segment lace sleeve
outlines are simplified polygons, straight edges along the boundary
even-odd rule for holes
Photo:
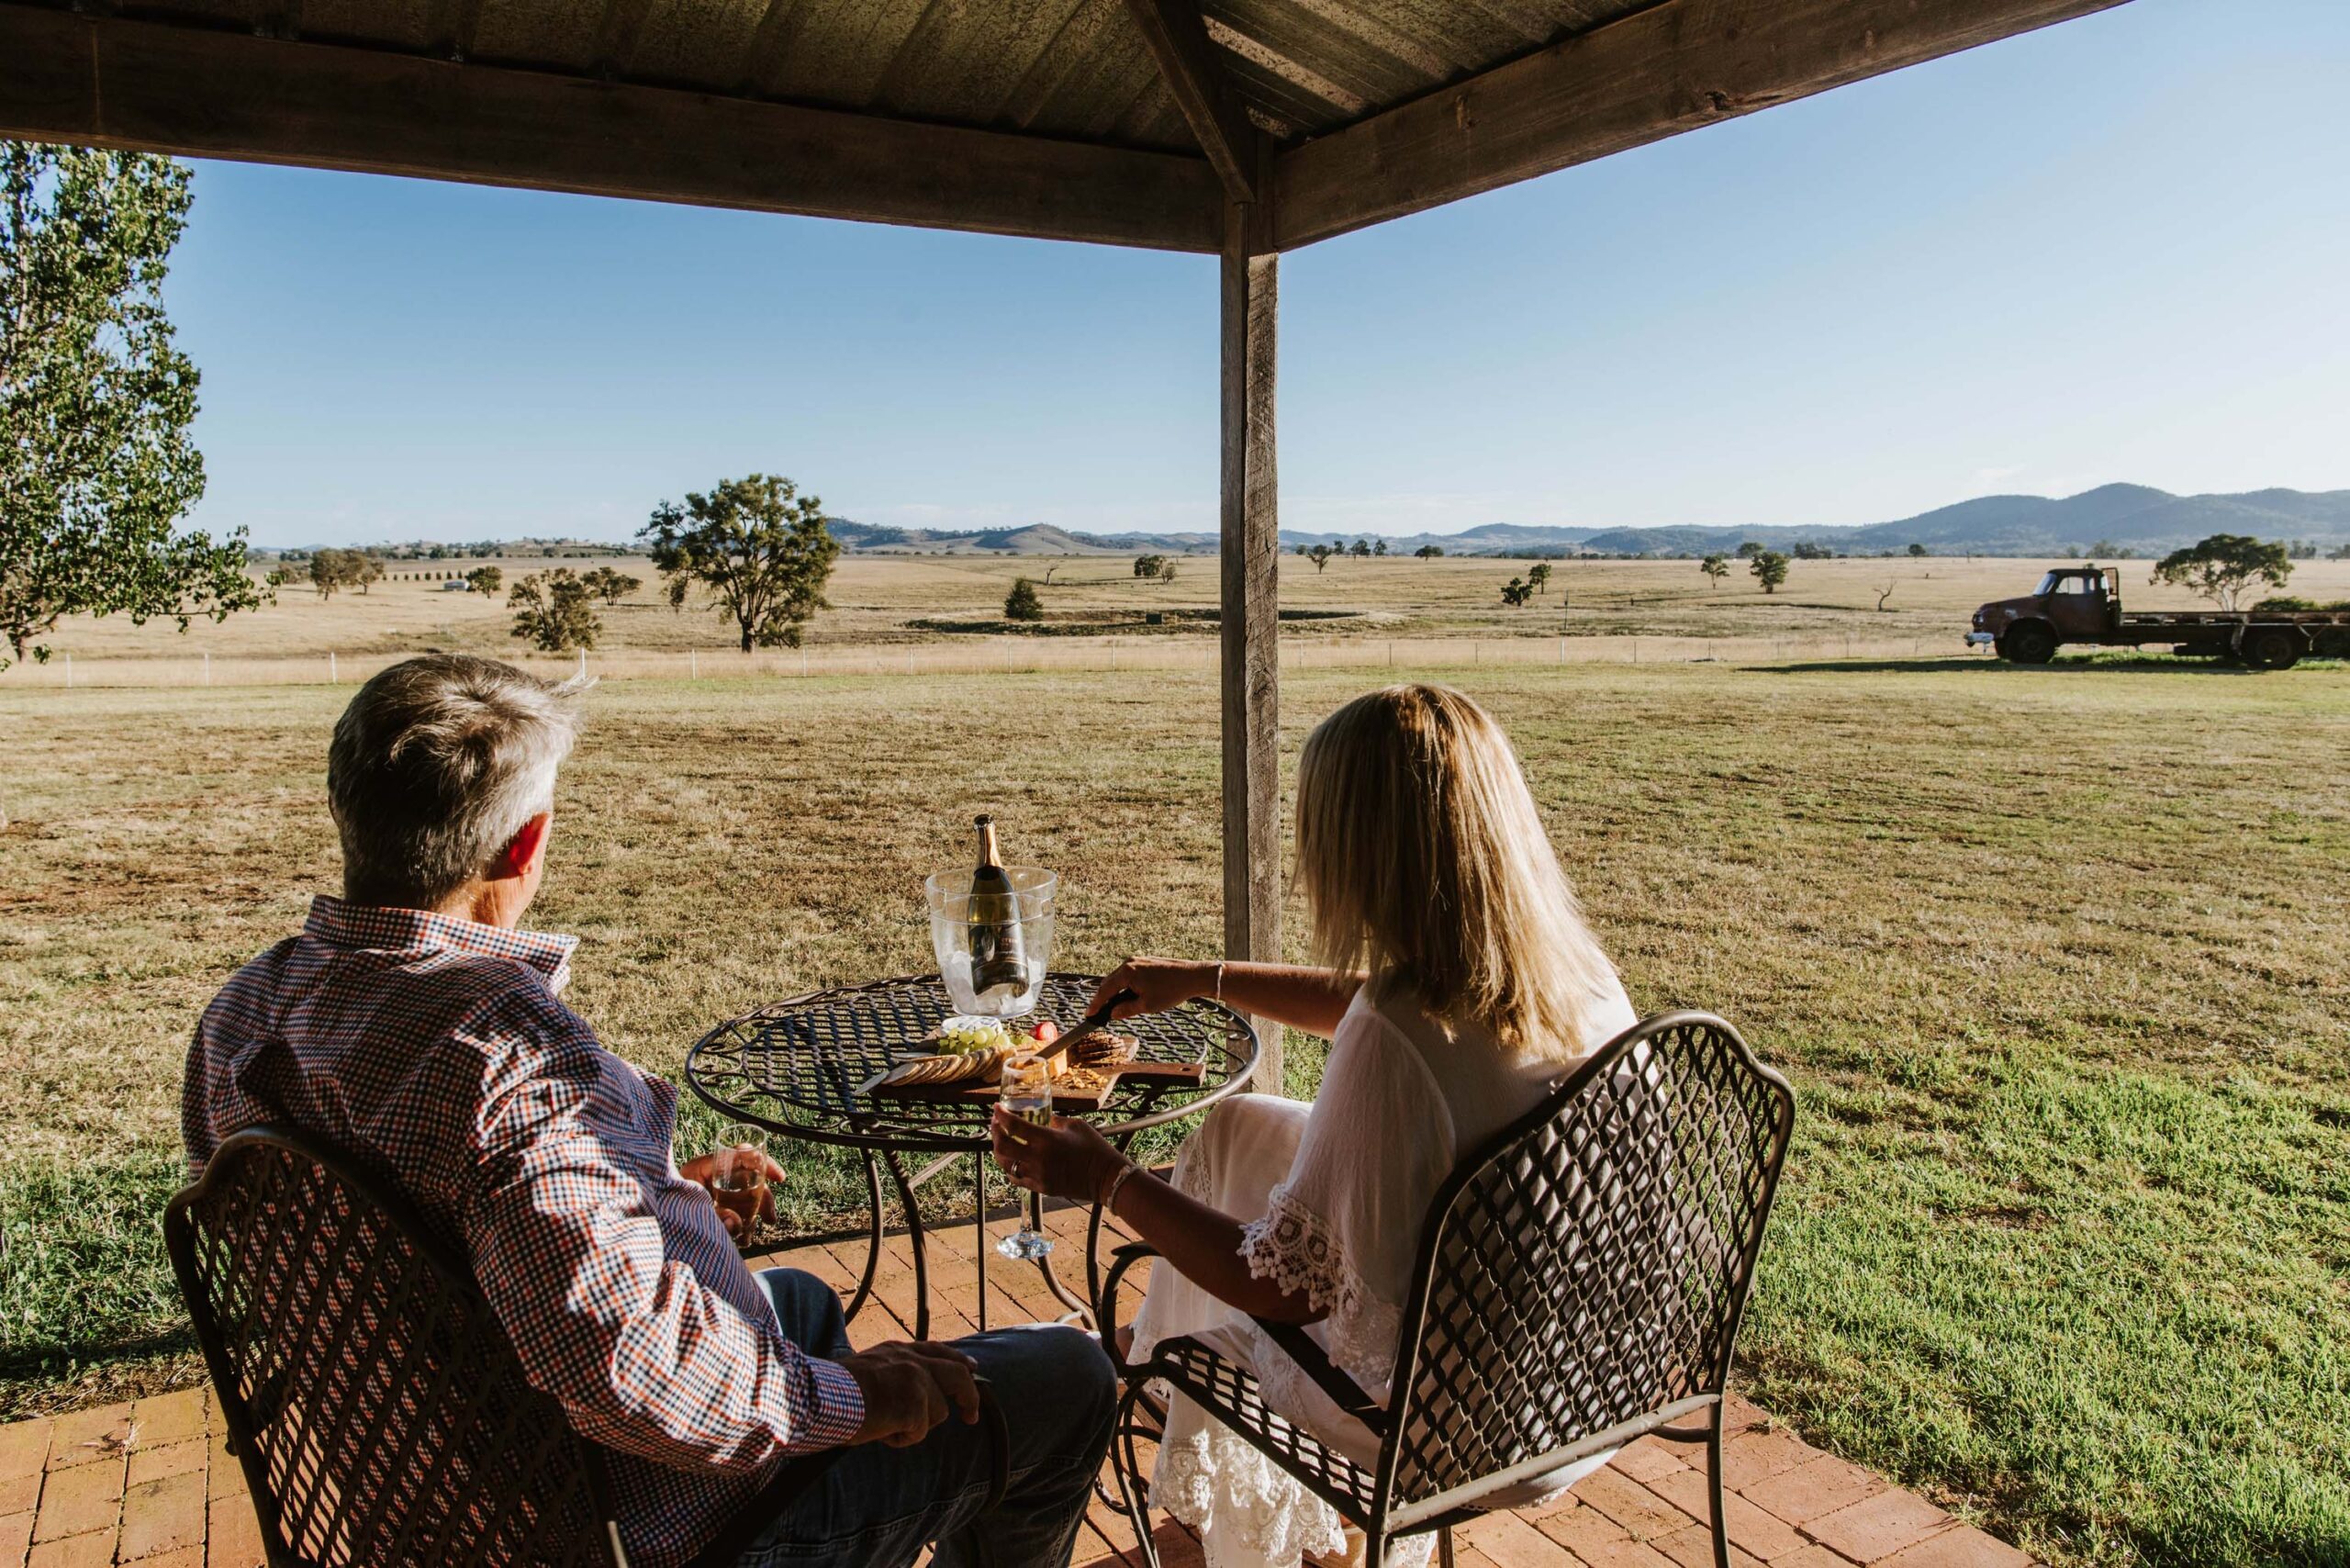
[[[1254,1277],[1270,1279],[1287,1294],[1304,1294],[1316,1310],[1334,1316],[1358,1308],[1365,1293],[1360,1277],[1348,1264],[1345,1245],[1333,1228],[1294,1194],[1287,1182],[1274,1189],[1266,1216],[1245,1226],[1240,1252]]]
[[[1285,1294],[1304,1295],[1315,1309],[1325,1314],[1323,1339],[1334,1361],[1374,1394],[1382,1394],[1391,1378],[1401,1325],[1400,1306],[1373,1294],[1352,1265],[1343,1238],[1284,1185],[1275,1190],[1267,1215],[1244,1228],[1241,1254],[1255,1277],[1271,1279]]]

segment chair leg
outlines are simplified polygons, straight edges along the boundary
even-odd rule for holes
[[[1438,1530],[1438,1553],[1439,1568],[1455,1568],[1454,1549],[1451,1528],[1446,1525]]]
[[[1715,1401],[1707,1437],[1712,1538],[1716,1568],[1730,1568],[1727,1532],[1723,1467],[1723,1428],[1727,1397]]]
[[[1113,1423],[1111,1466],[1124,1509],[1135,1533],[1143,1568],[1161,1568],[1152,1530],[1147,1495],[1135,1448],[1136,1408],[1144,1394],[1144,1385],[1139,1383],[1131,1385],[1118,1404]]]

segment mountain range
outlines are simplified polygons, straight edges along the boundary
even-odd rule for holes
[[[2116,483],[2065,498],[2011,495],[1979,497],[1897,521],[1856,526],[1758,525],[1736,527],[1560,527],[1494,522],[1448,534],[1387,536],[1389,553],[1408,554],[1430,543],[1451,554],[1521,555],[1542,553],[1630,555],[1724,553],[1750,541],[1778,549],[1807,542],[1846,554],[1874,554],[1921,543],[1934,554],[2036,556],[2082,554],[2096,546],[2155,555],[2218,532],[2333,545],[2350,542],[2350,489],[2311,493],[2276,487],[2245,493],[2178,496],[2150,487]],[[1081,533],[1046,524],[968,532],[890,528],[834,518],[829,524],[845,547],[858,553],[1069,555],[1213,552],[1217,538],[1205,532]],[[1358,535],[1282,530],[1281,548],[1348,543]]]

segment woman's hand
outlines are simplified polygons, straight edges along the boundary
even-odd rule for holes
[[[998,1107],[990,1127],[995,1159],[1015,1185],[1048,1197],[1097,1202],[1113,1176],[1127,1159],[1088,1123],[1058,1116],[1048,1127],[1019,1119]]]
[[[1133,957],[1124,962],[1099,982],[1087,1011],[1092,1013],[1123,989],[1134,991],[1136,1000],[1120,1005],[1113,1015],[1121,1019],[1139,1014],[1164,1012],[1213,991],[1215,964],[1144,957]]]

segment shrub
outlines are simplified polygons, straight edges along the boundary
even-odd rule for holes
[[[576,648],[593,648],[601,628],[591,604],[592,589],[575,571],[565,567],[524,577],[509,590],[509,606],[516,611],[511,636],[527,640],[543,652],[557,653]]]

